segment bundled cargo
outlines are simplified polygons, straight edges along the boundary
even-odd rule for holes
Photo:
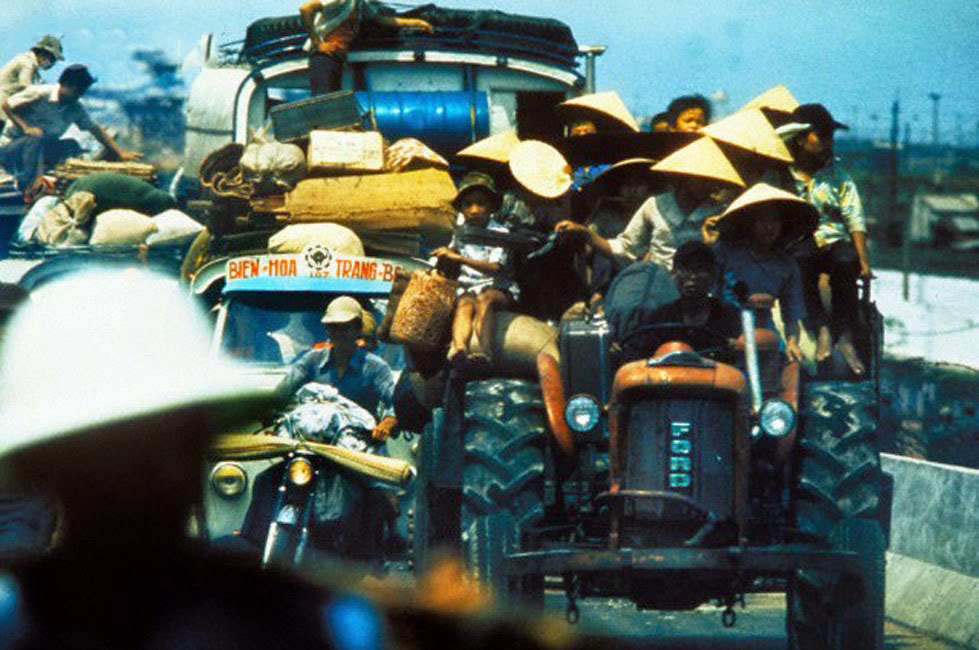
[[[301,148],[294,144],[272,141],[256,141],[244,147],[239,163],[242,181],[252,186],[254,195],[265,195],[284,192],[290,190],[301,180],[306,177],[307,169],[305,154]]]
[[[158,227],[152,218],[132,210],[122,209],[113,209],[98,214],[95,219],[95,224],[89,241],[89,245],[137,245],[145,243],[150,235],[158,231]]]
[[[121,174],[132,176],[151,183],[156,183],[158,175],[157,169],[152,163],[136,162],[111,162],[86,160],[78,158],[70,158],[56,168],[55,175],[60,182],[69,182],[95,173],[106,172]]]
[[[383,139],[380,133],[375,131],[363,132],[352,132],[317,130],[311,132],[307,156],[307,164],[310,172],[380,172],[384,170],[385,156],[385,148]]]
[[[88,192],[77,192],[65,200],[58,203],[42,215],[33,235],[37,242],[53,247],[64,247],[84,244],[88,238],[86,227],[90,221],[95,208],[95,196]]]
[[[363,244],[354,232],[348,228],[332,223],[310,223],[290,225],[270,237],[268,246],[269,252],[275,254],[302,253],[310,246],[323,246],[329,249],[334,253],[357,256],[364,256]]]
[[[148,236],[145,243],[151,246],[173,246],[187,244],[198,236],[200,232],[204,230],[204,226],[200,223],[178,209],[171,209],[151,217],[157,229]]]
[[[408,231],[436,237],[449,237],[453,228],[454,212],[451,203],[457,191],[449,173],[435,168],[408,172],[305,179],[300,182],[293,191],[286,194],[283,206],[277,210],[294,222],[311,222],[330,221],[349,227],[363,237],[365,232],[377,232]]]

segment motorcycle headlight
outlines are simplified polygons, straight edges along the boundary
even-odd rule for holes
[[[564,413],[565,419],[570,429],[579,433],[583,433],[591,430],[598,424],[601,413],[601,409],[597,401],[592,397],[588,395],[578,395],[573,397],[568,401]]]
[[[309,460],[302,458],[296,458],[288,465],[288,477],[290,482],[294,485],[301,487],[307,485],[313,479],[314,471],[313,467]]]
[[[236,463],[224,462],[215,466],[211,472],[210,477],[210,483],[215,492],[222,497],[230,499],[235,498],[243,493],[247,485],[247,476],[243,468]]]
[[[766,435],[778,438],[788,435],[794,427],[796,418],[795,413],[791,406],[783,400],[766,400],[760,409],[758,425]]]

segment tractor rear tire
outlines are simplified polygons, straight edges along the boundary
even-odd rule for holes
[[[799,571],[791,582],[787,600],[787,629],[790,648],[797,650],[844,650],[850,648],[882,649],[883,644],[884,555],[886,544],[880,522],[882,504],[881,491],[883,483],[876,434],[874,383],[821,382],[807,385],[800,421],[800,437],[797,455],[797,478],[793,494],[794,522],[798,531],[832,549],[856,552],[861,557],[858,584],[829,572]]]
[[[526,532],[544,516],[544,481],[545,465],[543,447],[547,436],[545,412],[537,384],[529,381],[496,379],[469,383],[466,388],[464,422],[464,458],[462,481],[462,532],[463,550],[469,567],[481,583],[489,587],[502,599],[517,599],[540,605],[543,601],[543,576],[508,578],[504,560],[507,554],[526,549]]]

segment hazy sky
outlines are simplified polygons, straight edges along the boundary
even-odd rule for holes
[[[824,0],[816,1],[784,0],[703,0],[685,3],[656,0],[443,0],[443,7],[485,8],[558,18],[569,24],[580,44],[603,44],[610,47],[599,63],[599,90],[617,89],[637,115],[647,115],[662,109],[672,96],[694,91],[709,94],[721,88],[727,93],[731,110],[776,83],[785,83],[801,102],[823,101],[840,120],[850,122],[861,135],[884,136],[889,128],[891,101],[900,92],[904,121],[910,121],[914,140],[931,136],[931,91],[941,93],[941,125],[943,141],[955,140],[958,128],[970,144],[979,136],[979,2],[960,0]],[[291,14],[300,3],[275,0],[51,0],[4,0],[0,23],[4,36],[0,51],[5,60],[46,32],[62,33],[69,61],[86,62],[103,81],[124,82],[139,79],[127,55],[133,46],[160,47],[173,56],[187,56],[203,32],[216,32],[219,42],[240,39],[248,22],[260,16]]]

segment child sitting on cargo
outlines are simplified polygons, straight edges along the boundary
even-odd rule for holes
[[[803,356],[798,342],[799,322],[806,316],[799,268],[792,256],[783,251],[785,244],[811,233],[816,226],[817,214],[813,206],[804,200],[764,183],[757,183],[734,200],[721,216],[707,219],[702,230],[704,242],[712,246],[719,264],[722,287],[727,291],[737,282],[743,282],[747,287],[748,294],[767,294],[778,300],[785,334],[785,351],[789,361],[801,361]],[[757,325],[774,328],[770,314],[765,316]]]
[[[466,227],[457,231],[448,247],[436,249],[432,254],[441,262],[460,266],[459,280],[461,287],[455,310],[449,359],[458,362],[467,362],[475,366],[488,367],[491,362],[493,311],[511,306],[517,298],[517,286],[513,280],[510,265],[510,252],[506,247],[478,241],[479,235],[487,231],[508,232],[493,216],[501,205],[501,198],[491,177],[480,172],[470,172],[463,179],[452,205],[459,211],[458,225]]]

